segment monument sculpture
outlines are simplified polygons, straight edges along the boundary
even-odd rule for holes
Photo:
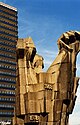
[[[79,78],[77,77],[76,76],[76,62],[77,54],[79,53],[80,49],[80,32],[76,31],[70,31],[62,34],[60,38],[58,39],[57,43],[59,48],[59,52],[57,56],[51,65],[46,72],[43,72],[42,70],[44,66],[43,59],[43,57],[37,54],[35,45],[30,37],[28,38],[22,39],[18,39],[17,46],[17,69],[16,88],[16,102],[15,115],[13,121],[13,125],[68,125],[69,118],[69,114],[71,114],[73,110],[75,104],[76,98],[76,93],[78,85]]]

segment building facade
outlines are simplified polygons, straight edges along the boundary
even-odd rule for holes
[[[12,118],[14,114],[15,100],[15,92],[16,76],[16,43],[18,38],[18,34],[17,17],[17,9],[4,3],[0,2],[0,121],[7,121],[12,119],[10,118]]]

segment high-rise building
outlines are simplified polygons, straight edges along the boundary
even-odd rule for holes
[[[17,9],[11,6],[4,3],[0,2],[0,121],[11,120],[11,118],[12,118],[14,114],[15,100],[15,93],[16,77],[16,45],[18,37],[18,28],[17,23],[18,25],[17,18]]]

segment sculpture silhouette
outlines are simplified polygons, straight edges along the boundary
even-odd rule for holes
[[[61,35],[61,36],[58,40],[59,53],[58,54],[56,58],[46,72],[43,72],[42,69],[44,67],[43,60],[42,56],[36,54],[36,48],[31,38],[21,39],[18,40],[17,45],[17,65],[16,94],[16,102],[15,115],[13,121],[13,125],[31,125],[29,124],[34,125],[32,124],[39,125],[68,125],[69,118],[69,114],[71,114],[73,110],[75,103],[76,97],[76,93],[78,85],[79,78],[77,77],[76,76],[76,61],[77,55],[80,50],[80,32],[76,31],[70,31]]]

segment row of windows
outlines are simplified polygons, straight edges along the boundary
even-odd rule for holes
[[[4,60],[0,59],[0,63],[6,63],[4,64],[8,63],[6,64],[16,65],[16,63],[14,62],[12,62],[8,60]],[[14,71],[15,71],[15,70],[14,69]]]
[[[15,62],[8,60],[2,59],[4,60],[0,59],[0,62],[4,63],[13,64],[11,65],[16,65],[16,62]]]
[[[10,105],[0,104],[0,107],[5,108],[14,108],[14,106]]]
[[[12,53],[16,53],[16,48],[12,48],[8,46],[2,45],[0,42],[0,49],[3,51],[11,52]],[[9,57],[8,58],[10,57],[8,56],[6,56],[6,53],[5,56],[5,57]],[[10,55],[8,53],[7,55]],[[4,54],[3,54],[3,55],[4,55]]]
[[[7,59],[3,60],[0,58],[0,61],[3,61],[7,63],[13,63],[11,64],[16,65],[16,62],[14,62],[10,60],[5,60]]]
[[[10,70],[15,71],[15,68],[12,68],[0,67],[0,69],[8,70],[12,71]],[[0,73],[1,76],[2,72],[2,70]],[[5,72],[4,74],[6,75]]]
[[[10,36],[14,38],[14,37],[17,38],[18,36],[8,33],[4,32],[6,31],[1,31],[0,29],[0,33],[6,35]]]
[[[4,24],[3,26],[1,25],[0,24],[0,28],[2,28],[6,30],[12,31],[13,32],[18,33],[17,28],[9,25]]]
[[[1,84],[3,82],[12,84],[16,84],[16,82],[12,81],[4,80],[0,79]]]
[[[0,15],[5,16],[5,17],[10,19],[14,21],[16,21],[18,19],[14,17],[4,13],[0,12]]]
[[[0,41],[1,39],[6,40],[11,42],[15,42],[16,44],[16,40],[14,40],[3,37],[0,36]]]
[[[10,78],[5,78],[1,77],[3,78],[0,77],[0,81],[11,82],[11,83],[15,83],[15,80]]]
[[[12,21],[17,22],[18,22],[17,19],[19,17],[15,16],[17,17],[11,16],[9,14],[5,14],[3,11],[2,13],[0,9],[0,17],[6,18]]]
[[[1,45],[6,46],[11,48],[15,48],[16,50],[16,45],[14,45],[6,43],[0,42]]]
[[[12,53],[2,50],[1,52],[0,50],[1,55],[0,53],[0,61],[1,59],[3,63],[4,59],[6,60],[9,60],[9,62],[11,65],[13,61],[14,63],[16,60],[16,53]],[[6,53],[8,55],[6,56],[4,55],[3,57],[2,53]],[[8,57],[7,57],[10,53],[12,57],[13,55],[12,59],[10,56]],[[4,61],[3,65],[5,63]],[[8,61],[5,62],[7,63]],[[13,65],[14,65],[14,64],[13,63]]]
[[[12,19],[17,20],[18,16],[17,18],[17,15],[13,15],[6,12],[2,10],[0,10],[0,14],[1,13],[8,16],[8,17]]]
[[[2,31],[5,30],[6,31],[7,29],[9,33],[13,32],[17,34],[18,33],[17,28],[17,26],[12,26],[14,25],[8,24],[8,23],[3,21],[2,23],[0,20],[0,25],[1,23],[0,28],[1,29],[2,27]]]
[[[2,94],[9,95],[7,94],[11,95],[15,95],[15,92],[11,91],[0,91],[0,94]]]
[[[11,47],[7,45],[7,46],[1,44],[0,48],[2,48],[10,51],[11,52],[15,52],[16,48],[16,45],[15,48],[11,48]]]
[[[8,29],[2,28],[2,27],[0,28],[0,31],[6,32],[6,33],[13,34],[13,35],[18,36],[18,33],[14,31],[12,31]],[[1,22],[1,21],[0,21]],[[2,26],[2,25],[1,26]]]
[[[6,57],[12,59],[16,59],[16,57],[11,56],[13,55],[4,54],[0,54],[1,57]]]
[[[14,115],[14,113],[12,112],[0,112],[0,115]]]
[[[12,19],[10,19],[7,17],[0,15],[0,20],[1,20],[8,23],[14,25],[12,26],[17,26],[17,21],[16,21]]]
[[[2,45],[1,47],[0,45],[0,49],[5,49],[3,50],[10,51],[12,53],[16,52],[15,51],[15,48],[13,48],[13,49]]]
[[[8,77],[9,76],[10,77],[14,77],[15,79],[16,75],[14,74],[6,74],[5,72],[1,72],[0,70],[0,78],[2,76],[3,78],[4,75]]]
[[[4,77],[1,78],[0,76],[1,81],[2,80],[12,81],[15,82],[15,79],[7,78],[8,77],[2,78]]]
[[[6,84],[8,85],[4,84],[0,84],[0,88],[6,88],[10,89],[15,90],[15,86],[11,85]]]
[[[17,13],[18,12],[11,9],[3,7],[5,6],[0,5],[0,10],[4,11],[5,13],[10,14],[14,16],[16,16]]]
[[[14,67],[6,65],[1,65],[0,63],[0,68],[4,68],[14,70],[12,69],[16,69],[16,67]]]
[[[1,26],[10,27],[12,29],[17,30],[18,26],[17,24],[12,24],[14,23],[7,22],[4,20],[2,19],[4,18],[0,18],[0,22]]]
[[[8,52],[15,53],[15,50],[12,49],[4,46],[0,46],[0,50],[7,51]]]
[[[15,21],[13,21],[9,19],[4,17],[5,16],[0,16],[0,20],[2,20],[10,24],[14,24],[12,25],[15,26],[17,25],[17,22]]]
[[[15,94],[4,93],[0,93],[0,96],[14,96],[15,98]],[[8,99],[8,101],[9,101],[9,100]]]
[[[16,42],[17,39],[18,38],[7,35],[3,33],[4,34],[0,33],[0,36],[4,38],[8,38],[10,40],[15,40]]]
[[[0,38],[0,43],[5,46],[9,46],[10,47],[15,48],[16,44],[16,42],[6,41],[8,40],[1,39],[1,36]]]
[[[9,101],[10,103],[10,101],[15,102],[15,98],[1,98],[0,96],[0,101],[7,101],[5,102]]]
[[[14,70],[10,69],[12,70],[11,72],[5,71],[6,72],[4,72],[0,70],[0,74],[12,76],[16,77],[16,70]],[[1,68],[1,67],[0,66],[0,68]],[[15,71],[13,72],[12,71],[13,71]]]

